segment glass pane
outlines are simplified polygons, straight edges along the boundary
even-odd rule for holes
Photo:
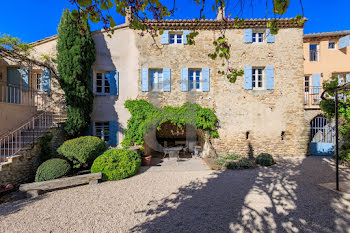
[[[258,69],[258,74],[261,75],[262,73],[262,69]]]
[[[253,33],[252,36],[252,41],[255,42],[256,42],[256,33]]]
[[[108,79],[105,79],[105,86],[110,86],[109,83]]]
[[[255,85],[255,81],[253,79],[252,86],[253,87],[257,86]]]
[[[96,91],[98,92],[102,92],[102,87],[100,86],[101,87],[97,87]]]
[[[102,86],[102,80],[97,80],[97,86]]]
[[[259,42],[263,42],[263,33],[259,33]]]
[[[174,34],[170,34],[170,44],[174,44],[175,40],[175,35]]]
[[[110,93],[110,87],[105,87],[105,93]]]
[[[315,44],[310,44],[310,50],[316,50],[317,49],[317,45]]]
[[[96,79],[97,78],[98,79],[102,79],[102,73],[97,73]]]
[[[262,82],[258,82],[258,87],[262,87]]]
[[[200,77],[198,76],[200,76],[200,71],[196,71],[196,76]]]

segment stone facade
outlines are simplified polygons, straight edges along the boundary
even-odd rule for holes
[[[0,164],[0,184],[5,184],[10,183],[15,185],[23,183],[33,182],[35,177],[36,171],[40,164],[40,160],[39,156],[41,148],[39,143],[36,143],[32,149],[23,150],[17,155],[9,158],[7,162]],[[64,142],[65,138],[64,132],[62,127],[58,128],[51,128],[50,132],[53,136],[50,145],[54,157],[57,156],[56,149]]]
[[[195,102],[204,107],[208,107],[214,110],[219,119],[220,126],[219,130],[220,138],[213,140],[214,146],[219,154],[239,153],[246,154],[250,151],[255,155],[265,151],[276,156],[302,156],[306,154],[308,139],[308,127],[304,119],[303,92],[303,28],[288,28],[280,30],[274,43],[248,44],[244,43],[244,29],[238,29],[227,30],[226,35],[231,45],[231,66],[242,69],[246,66],[261,67],[274,66],[275,72],[274,82],[275,86],[274,90],[244,90],[244,78],[240,76],[234,84],[230,83],[225,77],[217,74],[222,62],[220,59],[213,61],[207,56],[214,51],[213,41],[220,35],[218,31],[212,31],[200,30],[195,45],[163,45],[159,48],[155,45],[151,37],[145,36],[136,40],[137,47],[140,52],[139,68],[171,68],[171,92],[142,92],[139,84],[139,98],[145,99],[160,107],[168,105],[177,106],[182,105],[185,101]],[[181,71],[182,67],[193,68],[210,67],[210,92],[181,92]],[[247,131],[249,135],[247,140]]]

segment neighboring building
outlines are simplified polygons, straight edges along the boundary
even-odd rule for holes
[[[316,154],[333,154],[334,131],[334,127],[329,125],[327,119],[322,114],[319,107],[320,100],[320,96],[323,91],[322,86],[323,82],[333,76],[337,76],[340,84],[350,81],[350,30],[346,31],[340,31],[308,34],[304,35],[304,93],[305,115],[306,121],[310,122],[311,131],[310,140],[311,141],[310,148],[311,153]]]
[[[140,36],[138,32],[128,28],[126,24],[117,27],[111,39],[102,31],[92,32],[96,47],[96,61],[92,68],[93,91],[95,95],[91,134],[101,137],[112,145],[120,145],[130,114],[124,107],[125,99],[145,99],[158,106],[181,106],[185,101],[196,102],[202,106],[214,109],[220,123],[219,134],[221,138],[213,140],[213,145],[219,154],[237,153],[246,154],[250,152],[256,155],[262,152],[270,153],[276,156],[301,156],[306,154],[308,145],[309,131],[308,123],[304,119],[303,63],[303,27],[288,19],[278,19],[280,30],[276,36],[270,34],[266,26],[267,20],[246,20],[242,26],[236,28],[233,21],[223,22],[219,20],[203,20],[199,21],[179,20],[151,21],[151,24],[164,31],[163,35],[154,39],[160,46],[158,47],[150,35]],[[230,66],[245,70],[245,75],[232,84],[223,76],[218,74],[218,70],[222,68],[220,59],[213,61],[207,56],[215,49],[212,44],[223,28],[231,46]],[[56,35],[33,43],[38,54],[56,54]],[[46,72],[31,72],[28,80],[40,89],[40,80],[46,83]],[[194,30],[199,31],[195,45],[187,45],[186,34]],[[51,80],[50,92],[61,93]],[[55,110],[62,108],[58,104]]]

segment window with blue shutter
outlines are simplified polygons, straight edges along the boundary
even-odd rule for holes
[[[112,146],[117,146],[118,144],[118,122],[116,121],[110,121],[109,124],[109,144]]]
[[[270,29],[266,29],[266,33],[267,39],[266,37],[267,43],[274,43],[275,41],[275,35],[271,34]]]
[[[188,76],[188,68],[182,68],[181,73],[181,90],[184,91],[188,91],[188,83],[189,85]]]
[[[142,91],[147,92],[149,91],[149,69],[147,68],[142,68],[141,73],[141,89]]]
[[[249,90],[253,89],[252,88],[252,67],[250,66],[245,66],[244,71],[244,89]]]
[[[163,91],[170,92],[171,88],[171,69],[169,68],[163,68]]]
[[[169,44],[169,31],[168,30],[164,30],[162,35],[161,36],[161,44]]]
[[[42,71],[42,78],[43,76],[42,83],[42,90],[45,92],[49,92],[50,90],[50,81],[51,77],[49,69],[45,68]]]
[[[202,78],[203,76],[202,85],[202,91],[208,92],[210,89],[210,69],[208,68],[203,68],[202,71]]]
[[[187,40],[187,35],[191,34],[190,33],[190,31],[188,30],[184,30],[183,33],[183,44],[187,44],[188,43]]]
[[[110,95],[119,95],[119,72],[114,70],[112,71],[110,71],[109,76],[110,91]]]
[[[22,90],[24,91],[28,91],[29,89],[29,69],[22,69]]]
[[[313,76],[312,80],[313,86],[313,93],[316,94],[320,93],[321,81],[321,75],[319,72],[318,74],[314,74],[311,76]]]
[[[272,66],[267,66],[266,69],[266,89],[269,90],[273,90],[274,88],[274,67]]]
[[[338,46],[339,44],[339,49],[342,49],[348,47],[350,44],[350,35],[347,35],[347,36],[340,38],[339,41]]]
[[[244,42],[247,43],[252,43],[252,38],[253,30],[251,29],[245,29],[244,32]]]

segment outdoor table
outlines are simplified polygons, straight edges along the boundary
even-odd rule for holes
[[[179,157],[179,152],[184,148],[181,146],[176,146],[178,147],[173,147],[165,148],[163,149],[164,153],[164,157],[163,158],[167,157],[165,156],[168,155],[170,160],[171,157],[176,157],[178,161]]]

